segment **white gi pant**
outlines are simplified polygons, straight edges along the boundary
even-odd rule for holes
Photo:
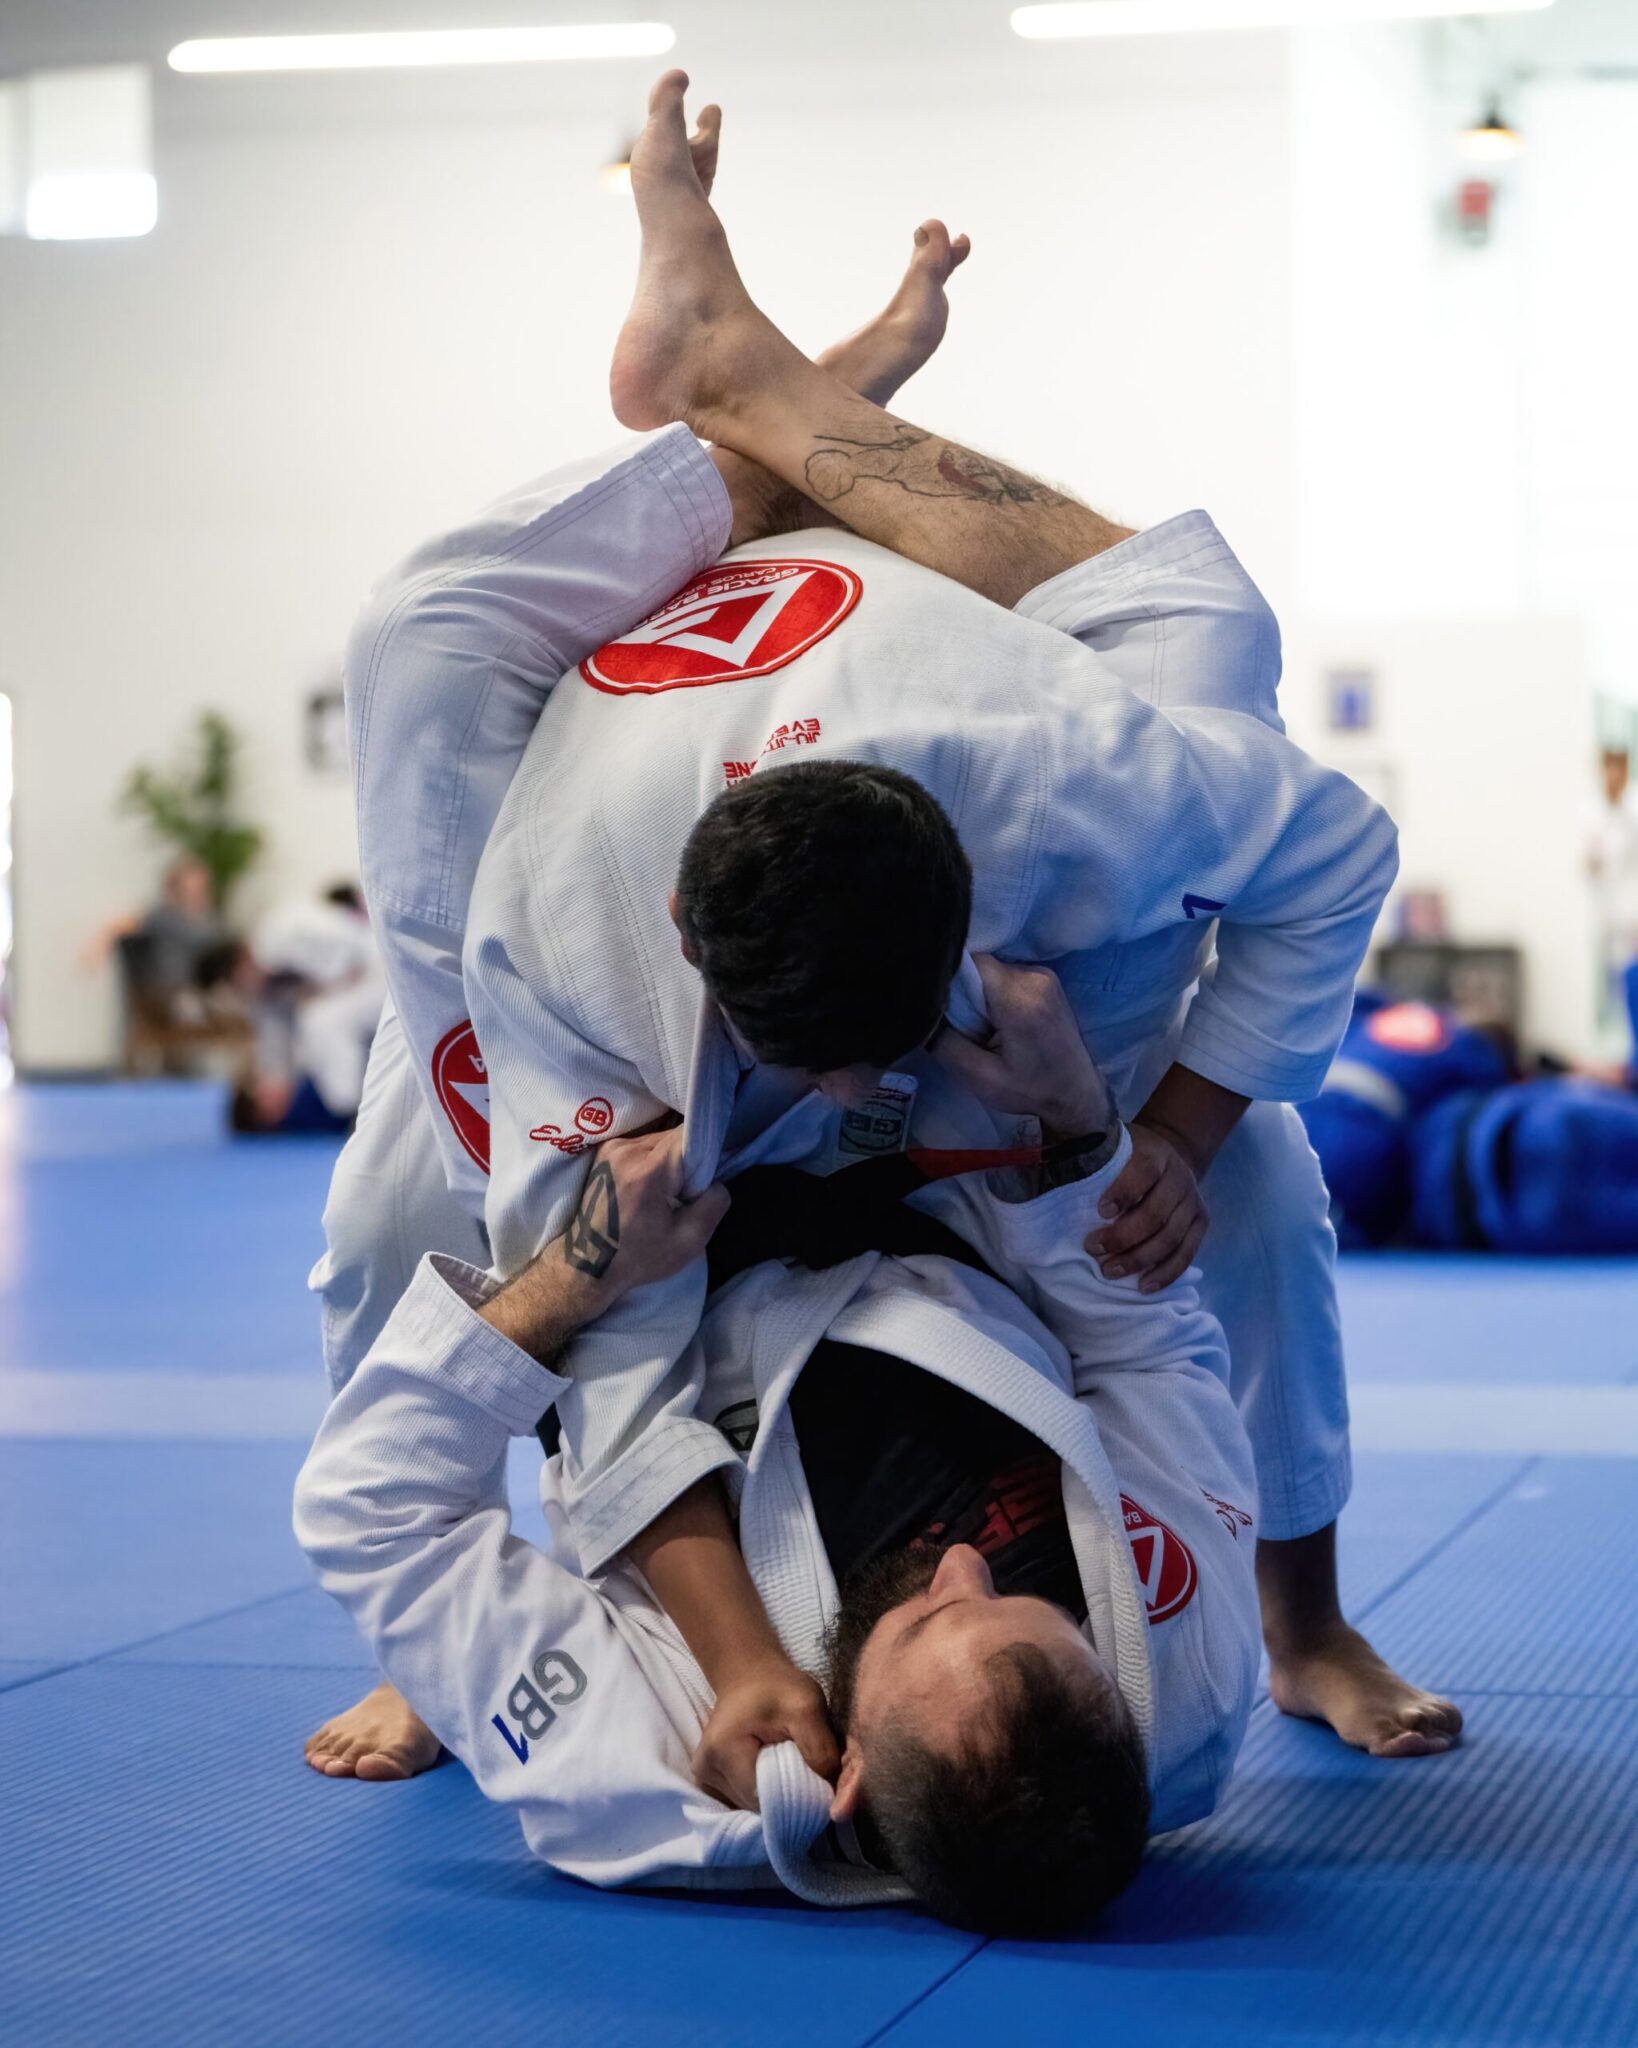
[[[1253,1101],[1204,1183],[1213,1222],[1198,1259],[1202,1305],[1219,1317],[1228,1339],[1232,1388],[1255,1451],[1264,1536],[1285,1541],[1334,1521],[1351,1486],[1345,1377],[1333,1275],[1335,1246],[1319,1164],[1290,1105]],[[1157,707],[1214,706],[1255,716],[1278,729],[1279,636],[1273,614],[1206,514],[1194,511],[1140,534],[1030,592],[1016,609],[1047,626],[1067,622],[1128,688]],[[338,1389],[370,1347],[424,1251],[441,1250],[487,1265],[482,1228],[448,1189],[422,1076],[390,1011],[376,1039],[357,1128],[338,1164],[324,1221],[329,1249],[313,1278],[324,1298],[326,1365]],[[726,541],[730,511],[720,477],[686,429],[670,428],[619,459],[602,458],[561,472],[561,494],[533,525],[532,545],[547,539],[563,570],[551,598],[562,614],[530,621],[537,638],[564,651],[559,674],[583,651],[637,624],[658,599],[704,568]],[[372,801],[392,804],[396,846],[422,845],[436,861],[451,951],[458,960],[463,905],[507,782],[532,728],[533,714],[510,676],[492,706],[463,695],[395,697],[371,678],[366,715],[353,724],[367,894]],[[1169,1063],[1183,1005],[1157,945],[1157,983],[1134,991],[1133,1044],[1109,1066],[1119,1105],[1129,1117]],[[377,768],[394,760],[417,764],[412,788]],[[1055,962],[1073,999],[1077,996],[1074,958]]]

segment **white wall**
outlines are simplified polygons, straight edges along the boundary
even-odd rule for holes
[[[1347,771],[1394,778],[1406,885],[1443,892],[1454,938],[1519,943],[1527,953],[1528,1026],[1541,1041],[1576,1056],[1615,1055],[1599,1031],[1593,909],[1581,863],[1596,774],[1594,689],[1638,700],[1638,384],[1631,363],[1638,290],[1625,256],[1638,186],[1638,86],[1564,75],[1544,76],[1508,101],[1528,148],[1505,173],[1490,245],[1463,247],[1447,231],[1447,210],[1459,178],[1476,175],[1451,146],[1494,71],[1477,43],[1416,28],[1375,26],[1292,37],[1293,492],[1296,535],[1285,698],[1295,737]],[[1329,666],[1374,668],[1381,711],[1376,731],[1355,737],[1327,731],[1320,691]]]
[[[1521,944],[1525,951],[1523,1028],[1530,1043],[1584,1056],[1618,1052],[1600,1045],[1597,1027],[1597,932],[1584,870],[1590,763],[1596,759],[1596,732],[1581,629],[1571,618],[1471,618],[1305,622],[1289,631],[1283,703],[1292,737],[1360,782],[1391,809],[1400,827],[1400,891],[1435,889],[1444,896],[1450,933],[1471,944]],[[1357,733],[1328,730],[1325,679],[1331,669],[1370,671],[1376,679],[1374,729]],[[1395,899],[1390,899],[1381,936],[1395,931]]]
[[[160,82],[157,106],[161,223],[143,243],[0,246],[0,687],[15,699],[18,741],[16,1035],[20,1063],[37,1069],[103,1062],[115,1043],[114,989],[75,963],[91,928],[144,896],[159,857],[111,804],[132,761],[166,755],[200,704],[229,711],[251,738],[250,808],[271,832],[271,855],[246,902],[314,885],[350,865],[349,789],[313,778],[300,760],[300,699],[332,670],[351,612],[369,581],[418,537],[530,472],[612,433],[602,388],[607,352],[630,286],[634,225],[594,176],[641,101],[639,71],[592,67],[449,79]],[[1283,38],[1057,48],[1019,44],[989,3],[779,10],[701,3],[665,9],[685,32],[677,55],[728,109],[720,202],[753,290],[809,346],[852,324],[886,293],[916,220],[938,210],[976,238],[947,351],[914,390],[910,413],[1049,473],[1135,521],[1208,502],[1277,601],[1289,595],[1291,545],[1286,80]]]

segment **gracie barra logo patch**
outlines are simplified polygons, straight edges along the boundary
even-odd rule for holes
[[[718,565],[692,581],[638,627],[596,651],[580,664],[580,673],[591,686],[611,694],[650,694],[758,677],[780,669],[831,632],[856,605],[863,587],[857,574],[836,564],[806,559],[776,559]]]
[[[1191,1551],[1174,1532],[1125,1494],[1121,1498],[1126,1532],[1151,1626],[1160,1623],[1182,1611],[1191,1601],[1197,1586],[1197,1567]]]
[[[434,1089],[464,1150],[486,1175],[489,1170],[490,1113],[487,1068],[479,1052],[473,1026],[465,1019],[444,1036],[433,1052],[431,1067]]]

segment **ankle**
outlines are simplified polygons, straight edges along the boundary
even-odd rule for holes
[[[1314,1658],[1334,1651],[1353,1636],[1354,1632],[1338,1608],[1324,1613],[1284,1615],[1271,1619],[1265,1614],[1263,1624],[1264,1644],[1271,1661],[1278,1663],[1292,1663]]]

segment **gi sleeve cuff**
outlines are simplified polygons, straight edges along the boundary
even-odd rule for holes
[[[565,1475],[565,1502],[583,1572],[588,1576],[604,1568],[690,1487],[715,1472],[739,1462],[738,1454],[718,1429],[695,1416],[673,1416],[648,1429],[627,1454],[582,1486],[571,1473]]]
[[[548,1370],[480,1317],[477,1312],[499,1289],[493,1277],[454,1257],[428,1253],[422,1260],[394,1316],[402,1331],[435,1363],[438,1379],[501,1423],[511,1435],[527,1436],[568,1385],[567,1379]]]
[[[1086,1236],[1105,1221],[1098,1213],[1098,1203],[1132,1157],[1130,1132],[1123,1128],[1115,1151],[1105,1165],[1083,1179],[1067,1183],[1025,1202],[995,1201],[993,1209],[994,1225],[1006,1256],[1023,1265],[1036,1264],[1061,1252],[1067,1246],[1079,1246]]]
[[[1251,1099],[1299,1102],[1319,1094],[1334,1055],[1334,1045],[1306,1053],[1283,1044],[1223,1010],[1209,989],[1202,989],[1189,1008],[1176,1053],[1177,1062],[1208,1080]]]

